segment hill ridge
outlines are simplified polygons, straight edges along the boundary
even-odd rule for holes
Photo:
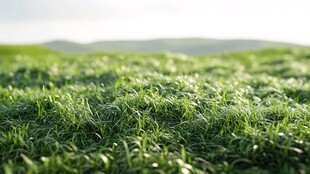
[[[250,39],[252,40],[242,39],[231,39],[227,40],[221,39],[190,38],[167,38],[163,39],[139,40],[119,40],[97,41],[89,43],[81,43],[63,40],[57,40],[40,44],[50,49],[62,52],[81,53],[89,53],[107,51],[114,51],[137,52],[149,52],[151,53],[168,51],[172,52],[188,54],[189,55],[203,55],[221,53],[227,52],[240,51],[260,49],[272,47],[282,47],[303,46],[297,44],[281,42],[260,40]]]

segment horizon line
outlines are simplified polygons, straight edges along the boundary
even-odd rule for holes
[[[86,42],[77,41],[73,39],[68,39],[62,38],[44,41],[39,42],[35,42],[15,43],[10,43],[0,42],[0,45],[40,45],[49,43],[54,42],[69,42],[82,45],[87,45],[96,43],[101,42],[131,42],[129,41],[136,42],[152,41],[165,40],[179,40],[194,39],[207,40],[228,41],[259,41],[268,42],[279,43],[290,44],[298,46],[310,46],[310,44],[293,42],[288,41],[274,40],[263,39],[255,38],[223,38],[203,37],[197,37],[193,36],[195,37],[161,37],[149,38],[131,39],[133,38],[128,39],[124,38],[125,39],[104,39],[100,40],[100,39],[92,41]]]

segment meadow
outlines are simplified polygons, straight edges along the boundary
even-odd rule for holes
[[[298,173],[302,174],[310,172],[310,48],[280,48],[192,57],[180,54],[166,53],[143,54],[125,53],[110,53],[76,54],[60,53],[38,46],[8,46],[2,45],[0,52],[0,173],[176,173]]]

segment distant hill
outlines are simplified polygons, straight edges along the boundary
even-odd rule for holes
[[[83,53],[87,53],[107,51],[115,51],[138,52],[160,52],[167,51],[186,54],[191,55],[202,55],[218,53],[237,51],[250,50],[266,48],[271,47],[282,47],[299,46],[293,44],[276,42],[259,40],[224,40],[212,39],[190,38],[184,39],[166,39],[146,40],[116,41],[101,41],[88,44],[82,44],[73,42],[65,41],[55,41],[49,42],[42,44],[44,46],[54,50],[62,52]]]
[[[53,54],[57,54],[56,52],[45,47],[43,47],[39,45],[0,45],[0,58],[4,57],[5,56],[14,56],[19,54],[22,55],[40,55]]]

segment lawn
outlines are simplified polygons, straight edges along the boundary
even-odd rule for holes
[[[306,173],[310,172],[310,49],[304,48],[271,49],[204,56],[191,57],[179,54],[166,53],[144,54],[122,53],[72,54],[58,53],[38,46],[0,46],[0,173],[157,173]]]

